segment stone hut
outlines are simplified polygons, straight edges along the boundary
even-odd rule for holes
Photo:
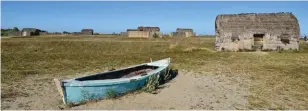
[[[21,35],[24,36],[35,36],[39,35],[40,30],[35,28],[23,28],[21,32]]]
[[[93,29],[82,29],[81,32],[82,34],[87,35],[93,35],[94,32]]]
[[[290,49],[294,49],[298,50],[299,48],[300,27],[297,18],[291,13],[286,13],[283,12],[279,13],[253,13],[231,14],[227,14],[217,15],[215,23],[216,37],[216,41],[215,43],[217,51],[230,50],[228,51],[251,50],[271,50]]]

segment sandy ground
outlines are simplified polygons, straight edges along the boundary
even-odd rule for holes
[[[115,99],[103,100],[95,102],[89,102],[85,104],[68,108],[70,107],[64,107],[64,109],[248,109],[248,90],[249,86],[245,83],[245,78],[241,77],[228,77],[223,75],[203,74],[196,74],[193,72],[179,71],[179,74],[173,80],[168,83],[164,84],[157,94],[144,93],[132,94],[128,94],[122,97]],[[53,82],[53,77],[45,77],[43,78],[38,76],[36,77],[30,77],[25,79],[25,81],[18,83],[13,87],[20,92],[25,92],[16,97],[8,98],[2,98],[1,109],[53,109],[57,110],[63,107],[63,105],[60,97]]]

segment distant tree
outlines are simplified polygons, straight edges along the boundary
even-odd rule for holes
[[[8,28],[9,29],[1,29],[1,36],[8,36],[10,32],[14,31],[13,30]]]
[[[68,34],[70,32],[64,31],[63,30],[63,34]]]
[[[15,32],[19,31],[20,30],[16,27],[15,27],[11,30]]]
[[[307,40],[307,36],[305,34],[304,39],[306,42]]]
[[[48,32],[45,30],[40,30],[40,32]]]
[[[153,38],[158,38],[160,36],[156,33],[154,33],[153,36]]]

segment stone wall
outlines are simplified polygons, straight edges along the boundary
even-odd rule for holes
[[[18,31],[14,32],[9,32],[8,35],[9,36],[15,37],[22,36],[22,32],[21,31]]]
[[[127,33],[129,38],[130,37],[136,37],[149,38],[150,36],[150,32],[148,31],[128,31]]]
[[[192,32],[185,32],[185,37],[190,37],[194,36],[194,33]]]
[[[254,50],[256,45],[254,44],[257,39],[254,36],[258,34],[261,34],[263,38],[261,42],[263,43],[261,50],[275,50],[279,47],[285,49],[299,49],[298,42],[300,35],[300,31],[298,22],[295,16],[291,13],[267,13],[255,14],[230,14],[220,15],[216,17],[215,25],[216,33],[216,50],[220,51],[224,50],[228,50],[237,51],[241,49],[248,50]],[[290,41],[285,43],[284,40]]]
[[[151,38],[155,35],[153,34],[157,34],[159,38],[162,38],[162,35],[164,34],[160,33],[160,28],[158,27],[146,27],[140,26],[136,29],[127,29],[128,38],[129,37],[138,37]]]

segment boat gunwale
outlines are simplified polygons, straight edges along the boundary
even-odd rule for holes
[[[139,75],[127,78],[110,79],[104,80],[97,80],[81,81],[71,81],[63,84],[63,86],[68,87],[91,87],[102,86],[106,86],[118,84],[127,83],[131,82],[132,79],[139,80],[146,78],[149,76],[153,75],[167,68],[167,66],[164,66],[160,67],[156,69],[146,73],[148,74],[143,76]]]
[[[137,67],[149,64],[147,63],[142,63],[144,64],[134,65],[136,66],[131,66],[119,69],[109,71],[101,72],[97,73],[84,76],[71,79],[74,80],[79,81],[81,81],[76,79],[80,79],[85,77],[97,75],[101,75],[111,73],[118,71],[124,70]],[[104,79],[107,80],[114,80],[112,79]],[[89,81],[95,81],[93,80],[86,80]],[[121,78],[117,78],[115,79],[119,79]]]
[[[155,63],[156,61],[148,63],[138,64],[140,65],[131,66],[115,70],[111,71],[108,71],[100,73],[93,74],[76,78],[75,78],[68,80],[63,80],[64,83],[63,84],[64,87],[77,87],[100,86],[106,86],[125,83],[131,82],[132,79],[138,80],[146,78],[149,76],[153,75],[167,68],[170,64],[170,58],[165,59],[159,60],[160,61],[164,60],[169,63],[160,66],[151,64],[151,63]],[[138,75],[127,78],[119,78],[113,79],[97,80],[93,80],[83,81],[75,80],[81,78],[98,74],[105,74],[117,71],[123,70],[140,66],[143,66],[141,65],[157,66],[159,67],[155,69],[146,73],[148,75],[141,76],[143,75]]]

